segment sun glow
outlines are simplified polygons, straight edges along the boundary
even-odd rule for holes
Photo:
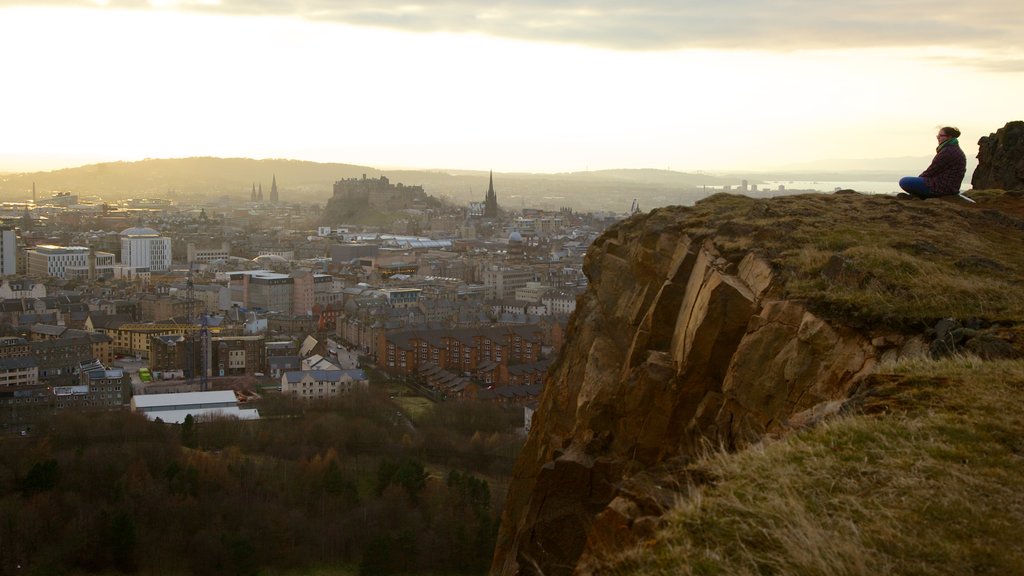
[[[877,49],[777,53],[703,50],[630,52],[442,33],[414,34],[280,17],[249,17],[179,12],[169,0],[158,10],[11,8],[1,10],[9,32],[0,38],[2,53],[25,55],[2,64],[9,78],[18,78],[18,89],[4,92],[0,113],[6,137],[0,140],[0,170],[31,156],[116,160],[197,155],[279,157],[385,165],[485,168],[500,165],[510,170],[563,171],[603,167],[672,167],[678,169],[760,168],[819,158],[863,158],[928,154],[930,132],[938,123],[958,123],[972,141],[1012,119],[1021,76],[949,65],[950,52]],[[922,96],[919,86],[951,86],[939,98]]]

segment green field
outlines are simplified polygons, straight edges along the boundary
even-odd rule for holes
[[[418,396],[397,396],[391,399],[401,410],[405,414],[411,419],[415,421],[419,420],[433,410],[434,403],[428,399]]]

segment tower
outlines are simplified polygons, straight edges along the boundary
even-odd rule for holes
[[[254,182],[252,186],[251,199],[250,197],[251,202],[255,202],[256,200],[256,185]]]
[[[273,177],[272,183],[269,200],[273,203],[277,203],[279,199],[278,194],[278,190],[276,182],[276,173]]]
[[[496,196],[493,185],[493,171],[490,172],[488,192],[486,193],[483,217],[486,218],[496,219],[498,216],[498,206]]]
[[[198,368],[199,376],[199,390],[204,392],[208,390],[208,370],[210,365],[209,358],[210,343],[205,311],[198,312],[200,328],[198,332],[190,330],[185,336],[187,347],[187,376],[190,380],[194,375],[193,371]],[[192,269],[192,263],[190,261],[186,284],[186,323],[190,325],[195,324],[197,312],[195,308],[196,303]],[[199,356],[197,362],[196,353],[197,343]]]
[[[262,184],[260,182],[257,194],[257,201],[261,202],[263,201]]]

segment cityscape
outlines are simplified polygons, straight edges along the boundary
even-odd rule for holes
[[[533,209],[507,210],[501,206],[493,175],[482,198],[459,207],[436,200],[417,185],[392,184],[387,177],[338,179],[326,208],[288,202],[287,186],[274,176],[268,187],[254,182],[248,197],[231,205],[181,205],[171,200],[137,198],[108,203],[85,203],[74,193],[56,192],[7,210],[7,224],[0,233],[0,264],[3,274],[2,402],[8,406],[0,415],[6,432],[25,432],[38,412],[124,408],[177,424],[187,415],[226,413],[245,418],[259,418],[259,397],[281,394],[318,401],[368,386],[372,374],[400,381],[431,401],[466,399],[530,406],[543,386],[546,368],[556,355],[578,293],[586,287],[582,256],[595,235],[622,216]],[[386,224],[367,224],[332,218],[357,217],[366,206],[397,218]],[[211,407],[189,412],[173,408],[182,404],[204,404],[207,397]],[[223,390],[233,391],[236,399],[225,404]]]
[[[1020,2],[946,3],[696,2],[449,3],[199,0],[9,0],[0,2],[4,85],[0,119],[0,576],[224,576],[569,576],[577,574],[1024,574],[1021,434],[1024,430],[1024,249],[1024,123],[1019,118],[1024,66]]]

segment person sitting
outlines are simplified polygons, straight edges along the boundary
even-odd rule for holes
[[[960,187],[966,172],[966,156],[959,146],[958,138],[961,133],[956,127],[942,127],[937,134],[938,145],[936,149],[936,154],[928,168],[917,177],[903,177],[899,182],[899,186],[910,195],[922,199],[946,196],[954,196],[960,194]]]

